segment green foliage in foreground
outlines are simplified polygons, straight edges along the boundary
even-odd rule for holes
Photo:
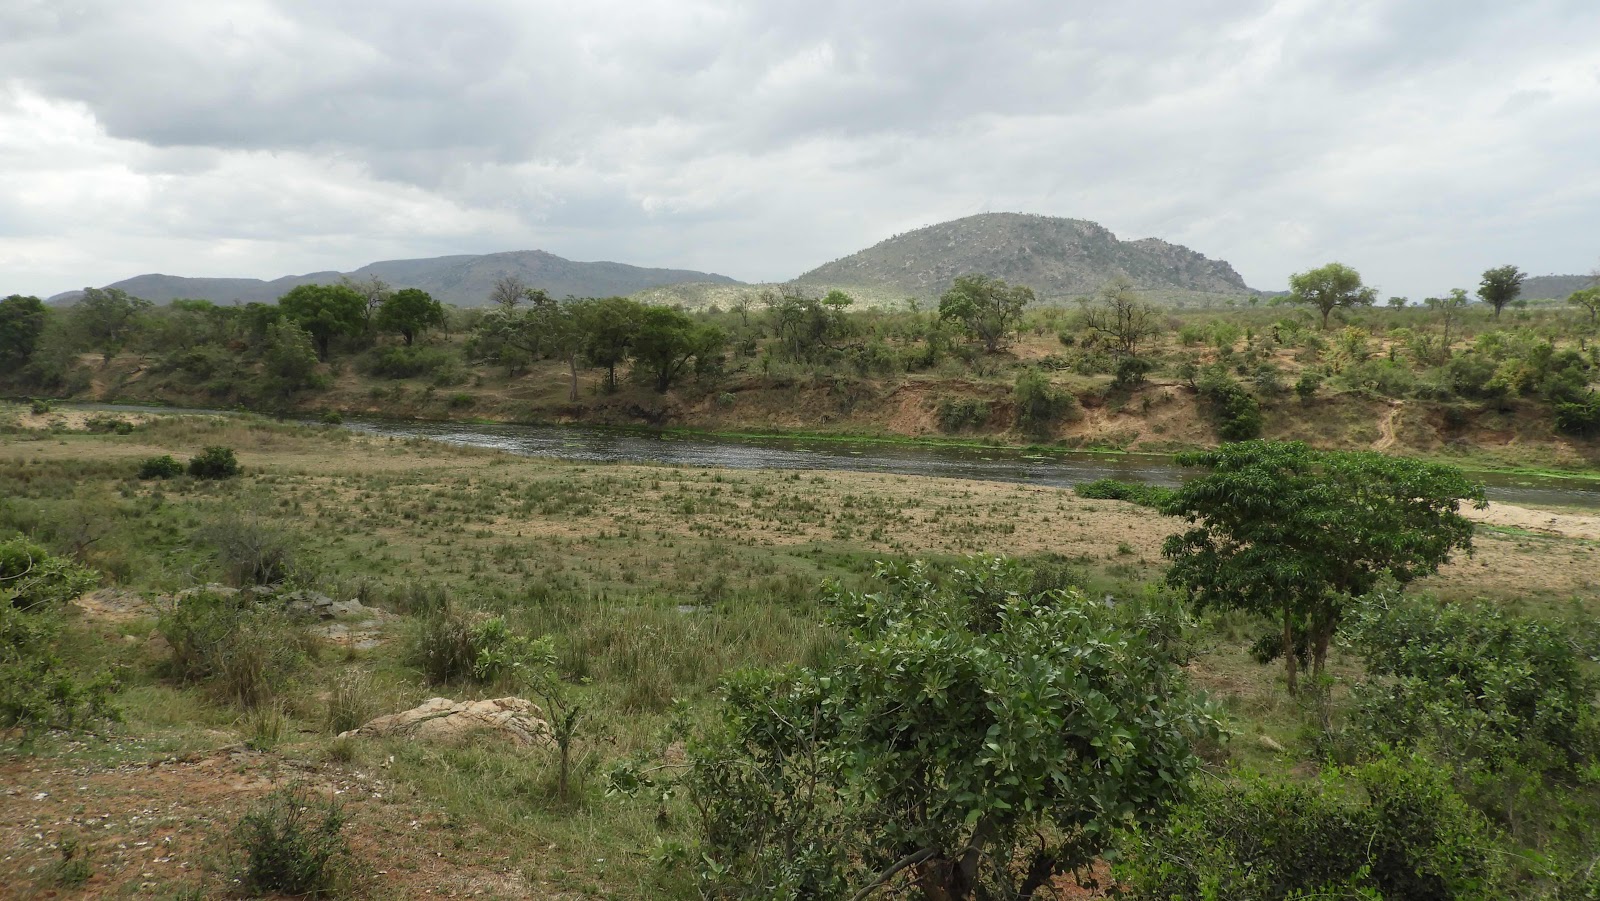
[[[1077,484],[1073,489],[1077,496],[1089,499],[1099,499],[1124,501],[1151,508],[1159,508],[1173,497],[1173,489],[1141,483],[1128,482],[1110,478],[1101,478]]]
[[[281,608],[274,608],[271,601],[257,601],[254,593],[197,591],[181,595],[170,609],[159,616],[158,629],[171,647],[170,673],[183,681],[204,683],[223,699],[252,708],[279,695],[314,647],[305,629],[294,622]]]
[[[1504,898],[1504,871],[1490,826],[1451,787],[1448,776],[1421,758],[1387,758],[1352,770],[1326,774],[1321,781],[1304,786],[1259,777],[1204,786],[1160,828],[1140,832],[1126,846],[1115,873],[1134,901],[1277,901],[1314,898],[1403,899],[1410,901],[1472,901]]]
[[[0,729],[21,728],[25,742],[46,728],[74,728],[90,721],[118,718],[110,699],[118,686],[110,673],[103,672],[85,677],[68,669],[57,655],[57,642],[61,626],[57,613],[44,609],[25,610],[13,605],[7,591],[0,591]]]
[[[66,557],[49,553],[47,549],[19,535],[0,543],[0,594],[9,599],[8,606],[37,611],[53,610],[92,589],[100,582],[98,574]]]
[[[1350,643],[1362,656],[1370,681],[1356,687],[1356,719],[1375,742],[1404,746],[1425,745],[1460,766],[1486,766],[1492,769],[1516,762],[1540,770],[1571,771],[1600,756],[1600,720],[1593,704],[1600,682],[1582,657],[1574,640],[1560,625],[1507,614],[1495,608],[1416,603],[1385,594],[1362,606],[1348,628]]]
[[[170,455],[162,455],[148,458],[142,461],[137,472],[137,477],[142,480],[161,480],[175,478],[182,475],[185,470],[185,466]]]
[[[922,565],[881,565],[873,594],[836,593],[834,600],[850,636],[830,665],[730,676],[714,724],[691,742],[687,788],[701,816],[701,848],[707,891],[743,897],[846,897],[908,873],[927,898],[1028,897],[1058,874],[1086,866],[1109,847],[1118,827],[1151,822],[1182,796],[1199,761],[1190,742],[1217,735],[1211,714],[1190,696],[1173,649],[1153,637],[1170,633],[1170,616],[1125,623],[1074,589],[1025,596],[1030,573],[1016,563],[980,558],[937,582]]]

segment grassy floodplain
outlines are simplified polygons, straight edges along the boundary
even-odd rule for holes
[[[63,841],[88,849],[89,890],[104,897],[176,897],[212,886],[229,819],[276,784],[308,784],[344,798],[368,893],[381,898],[441,895],[631,898],[694,897],[694,889],[674,855],[688,842],[692,815],[682,802],[606,796],[604,774],[613,761],[658,749],[673,716],[696,717],[728,669],[817,661],[839,640],[816,598],[824,581],[861,585],[876,561],[915,558],[950,562],[980,552],[1029,558],[1095,593],[1134,600],[1161,579],[1160,543],[1177,525],[1133,504],[1077,498],[1069,489],[845,472],[747,471],[566,463],[240,417],[128,415],[129,434],[29,427],[21,407],[0,411],[0,531],[23,531],[97,569],[105,587],[71,614],[65,645],[71,661],[115,670],[125,722],[84,734],[51,734],[0,758],[8,799],[0,824],[0,877],[26,897],[48,897]],[[497,697],[501,685],[428,685],[406,651],[422,597],[440,594],[557,642],[563,675],[601,726],[578,741],[574,796],[556,798],[554,752],[476,745],[456,749],[335,737],[340,717],[394,712],[432,696]],[[336,598],[355,598],[384,611],[369,648],[328,631],[271,706],[246,709],[169,676],[154,619],[173,592],[228,577],[218,529],[270,536],[288,547],[298,581]],[[1501,508],[1487,512],[1475,549],[1417,587],[1444,600],[1483,601],[1572,622],[1592,622],[1600,603],[1600,517]],[[1301,711],[1282,691],[1280,669],[1255,664],[1248,650],[1263,624],[1234,613],[1207,617],[1195,632],[1190,676],[1223,704],[1235,735],[1215,763],[1299,774],[1316,769]],[[229,481],[137,481],[138,461],[159,454],[186,457],[211,444],[235,448],[245,474]],[[1331,671],[1349,679],[1357,664],[1336,649]]]

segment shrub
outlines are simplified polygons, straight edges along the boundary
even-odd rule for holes
[[[1168,488],[1140,483],[1131,483],[1109,478],[1102,478],[1074,485],[1074,493],[1080,497],[1091,499],[1104,499],[1126,501],[1145,507],[1158,508],[1171,498],[1173,491]]]
[[[447,406],[449,409],[456,410],[468,408],[474,405],[476,399],[470,394],[462,392],[454,394],[447,400]]]
[[[54,406],[51,401],[44,399],[30,399],[30,410],[33,415],[43,415],[54,411]]]
[[[1081,412],[1077,398],[1070,392],[1056,389],[1043,374],[1035,370],[1030,370],[1020,375],[1015,385],[1014,394],[1017,407],[1017,420],[1019,428],[1032,435],[1046,435],[1060,422],[1066,419],[1076,419]]]
[[[141,462],[136,476],[142,480],[162,480],[178,477],[184,473],[184,465],[180,463],[170,455],[147,458]]]
[[[1570,402],[1557,402],[1554,406],[1554,415],[1557,428],[1564,433],[1578,437],[1589,438],[1600,436],[1600,394],[1591,391],[1585,398]]]
[[[297,547],[293,536],[281,527],[239,514],[226,514],[201,530],[197,536],[200,542],[214,547],[218,562],[227,581],[237,587],[277,585],[301,575],[297,562]]]
[[[1213,898],[1234,901],[1270,901],[1313,897],[1386,898],[1447,901],[1503,898],[1504,869],[1487,823],[1452,789],[1447,776],[1421,758],[1388,758],[1360,768],[1329,774],[1318,784],[1304,786],[1251,777],[1235,783],[1201,785],[1196,800],[1178,810],[1161,828],[1136,834],[1125,846],[1114,873],[1134,901]]]
[[[10,599],[9,605],[22,609],[40,611],[56,608],[92,589],[99,583],[99,577],[94,571],[82,566],[63,556],[54,555],[21,535],[0,543],[0,591]]]
[[[922,565],[881,566],[873,594],[835,592],[831,600],[848,628],[848,638],[826,668],[736,672],[724,682],[725,702],[688,748],[687,786],[701,818],[698,853],[708,896],[844,898],[914,852],[927,897],[1032,897],[1061,872],[1087,865],[1108,848],[1116,823],[1152,821],[1180,796],[1198,763],[1189,740],[1215,732],[1212,719],[1187,691],[1182,672],[1163,649],[1075,591],[1027,597],[1028,569],[1005,560],[979,559],[935,582]]]
[[[368,354],[362,365],[368,374],[381,378],[396,379],[412,378],[447,370],[456,364],[456,358],[441,348],[414,346],[394,346],[378,348]]]
[[[947,432],[959,432],[980,427],[988,420],[990,413],[989,402],[976,398],[945,398],[939,402],[936,413],[941,430]]]
[[[218,480],[229,478],[239,474],[240,468],[232,448],[220,446],[210,446],[203,449],[201,453],[190,460],[188,466],[188,473],[195,478]]]
[[[319,419],[322,424],[331,425],[341,425],[344,421],[343,415],[339,412],[330,410],[322,414]]]
[[[1219,438],[1226,442],[1250,440],[1259,437],[1263,424],[1259,402],[1233,378],[1220,368],[1212,368],[1203,375],[1197,384],[1200,395],[1212,419]]]
[[[1124,355],[1117,358],[1113,371],[1112,387],[1122,389],[1132,388],[1144,383],[1147,375],[1154,367],[1154,363],[1146,358],[1130,355]]]
[[[25,742],[39,732],[50,728],[73,728],[88,721],[119,718],[109,698],[119,687],[108,671],[84,677],[69,670],[57,656],[56,648],[60,625],[55,612],[42,609],[25,611],[6,598],[8,590],[0,590],[0,729],[20,728]]]
[[[509,675],[520,660],[528,640],[513,632],[501,617],[490,618],[470,612],[452,603],[448,603],[421,616],[413,628],[407,653],[408,661],[422,671],[429,682],[435,684],[465,681],[493,683]]]
[[[158,620],[158,629],[171,647],[171,674],[184,681],[209,683],[220,696],[250,708],[271,699],[300,666],[312,645],[305,629],[282,610],[257,603],[252,592],[198,591],[183,594]]]
[[[316,798],[299,786],[274,791],[240,818],[233,830],[232,839],[244,859],[238,876],[244,888],[254,895],[277,894],[304,897],[325,897],[339,892],[349,882],[353,856],[341,831],[348,820],[335,800]]]
[[[1600,718],[1593,705],[1600,678],[1590,673],[1574,638],[1560,625],[1508,614],[1494,607],[1440,606],[1381,594],[1359,608],[1348,633],[1350,642],[1362,656],[1372,680],[1355,687],[1357,725],[1375,740],[1403,747],[1425,742],[1457,763],[1496,767],[1515,762],[1541,769],[1572,770],[1600,756]]]
[[[1320,388],[1324,379],[1323,375],[1318,370],[1308,369],[1301,373],[1294,386],[1295,392],[1302,402],[1307,402],[1314,396]]]

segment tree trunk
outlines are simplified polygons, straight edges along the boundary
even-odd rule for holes
[[[579,398],[578,385],[578,375],[576,363],[576,355],[570,355],[568,359],[570,378],[569,402],[577,402]]]
[[[1291,609],[1286,605],[1283,612],[1282,650],[1286,663],[1286,672],[1288,692],[1292,696],[1297,695],[1298,686],[1297,679],[1297,662],[1296,658]]]

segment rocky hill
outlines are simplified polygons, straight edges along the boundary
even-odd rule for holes
[[[1099,224],[1090,221],[1012,213],[995,213],[967,217],[903,233],[859,252],[811,270],[795,280],[802,287],[872,288],[925,299],[939,296],[962,273],[981,273],[1032,287],[1042,299],[1089,295],[1114,278],[1126,277],[1144,291],[1234,295],[1256,294],[1229,264],[1153,237],[1125,242]]]
[[[347,273],[328,271],[265,280],[233,278],[191,278],[157,274],[141,275],[105,286],[120,288],[137,297],[163,303],[178,298],[204,298],[219,303],[271,302],[300,284],[337,282],[343,275],[358,280],[376,276],[396,288],[413,287],[425,290],[441,301],[463,307],[487,305],[492,286],[501,276],[515,276],[557,298],[569,296],[592,297],[628,295],[654,287],[684,283],[741,284],[733,279],[720,275],[686,270],[646,268],[611,262],[576,262],[538,250],[377,262]],[[79,292],[70,292],[50,298],[52,302],[71,302]]]

